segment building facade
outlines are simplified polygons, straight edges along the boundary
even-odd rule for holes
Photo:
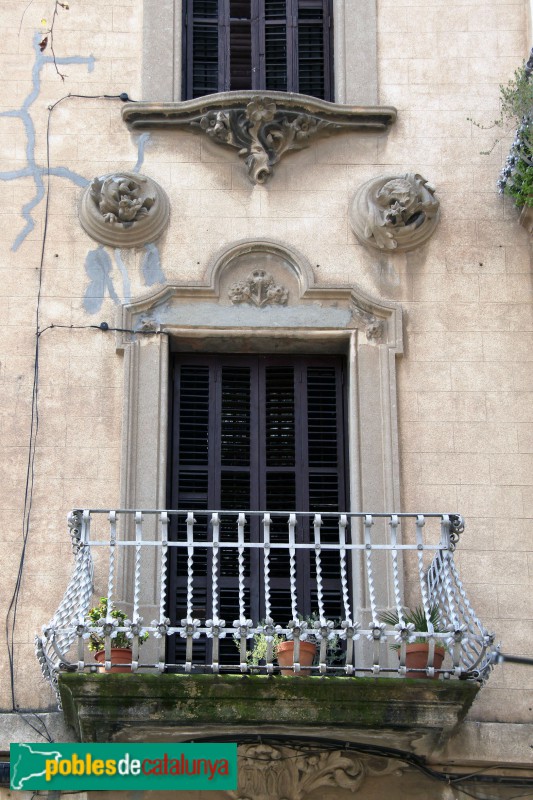
[[[4,8],[0,181],[3,188],[0,375],[2,386],[2,606],[6,613],[1,716],[4,760],[13,741],[237,741],[240,746],[239,790],[219,797],[304,798],[382,797],[503,798],[533,795],[532,665],[497,662],[497,651],[527,659],[533,642],[531,209],[497,193],[496,183],[516,128],[492,126],[500,111],[500,90],[530,56],[532,16],[530,0],[402,0],[262,1],[122,0],[24,3],[17,0]],[[94,672],[86,614],[102,595],[125,611],[135,666],[128,682]],[[312,677],[281,677],[273,657],[275,626],[283,638],[319,641]],[[405,653],[414,630],[431,643],[418,680],[405,678]],[[245,655],[262,634],[268,649],[256,668]],[[401,609],[422,609],[422,626],[408,626]],[[401,613],[396,626],[381,619],[387,609]],[[434,660],[440,644],[447,650],[441,673]],[[112,640],[101,623],[107,661]]]

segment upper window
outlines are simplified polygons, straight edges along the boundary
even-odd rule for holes
[[[328,100],[332,99],[332,49],[331,0],[185,0],[184,7],[184,97],[188,99],[223,91],[236,91],[252,89],[301,93]]]

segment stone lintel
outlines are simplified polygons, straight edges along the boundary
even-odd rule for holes
[[[476,683],[424,679],[287,677],[275,676],[140,674],[131,675],[64,673],[59,677],[59,686],[66,719],[82,741],[181,741],[229,735],[238,741],[240,736],[282,734],[286,736],[317,736],[334,741],[380,742],[412,752],[429,752],[444,741],[464,718],[479,689]]]

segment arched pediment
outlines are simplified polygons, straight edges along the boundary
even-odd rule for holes
[[[192,329],[260,331],[271,330],[292,332],[299,331],[336,331],[359,330],[364,333],[367,342],[385,345],[397,352],[401,352],[401,307],[394,303],[372,298],[354,285],[317,286],[308,260],[299,252],[273,240],[251,239],[237,242],[217,253],[209,263],[203,281],[199,283],[171,283],[122,306],[117,327],[126,331],[161,332],[170,333]],[[120,345],[130,340],[125,333]]]

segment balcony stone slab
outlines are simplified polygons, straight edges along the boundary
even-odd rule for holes
[[[383,132],[396,120],[396,108],[389,106],[346,106],[295,93],[249,90],[217,93],[181,102],[144,102],[126,103],[122,110],[122,118],[132,130],[187,127],[204,134],[214,143],[236,148],[246,164],[250,180],[254,183],[264,183],[272,174],[274,167],[287,152],[304,148],[316,139],[337,132],[348,131]]]
[[[228,737],[234,741],[242,741],[258,735],[274,735],[286,738],[318,737],[334,742],[376,742],[424,756],[445,742],[463,720],[479,689],[477,683],[449,680],[372,678],[215,675],[61,673],[59,677],[59,689],[66,719],[82,742],[97,741],[182,741]]]

